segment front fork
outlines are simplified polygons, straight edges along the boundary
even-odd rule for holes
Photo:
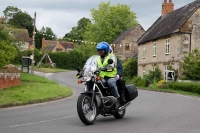
[[[91,110],[92,109],[94,104],[95,92],[95,90],[96,84],[93,84],[92,97],[92,101],[90,105]]]

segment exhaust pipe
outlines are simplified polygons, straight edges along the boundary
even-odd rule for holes
[[[127,106],[129,106],[131,102],[129,102],[119,108],[118,110],[120,111],[124,110]]]

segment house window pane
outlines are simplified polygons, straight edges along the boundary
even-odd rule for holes
[[[166,70],[168,70],[168,66],[164,66],[164,73],[165,71],[164,78],[166,82],[166,77],[167,73]]]
[[[152,70],[155,71],[156,67],[157,66],[153,66]]]
[[[166,45],[165,43],[166,48],[165,46],[166,52],[165,50],[166,54],[169,54],[169,51],[170,39],[166,39]]]
[[[156,56],[156,42],[154,42],[153,45],[153,55]]]
[[[130,43],[126,43],[125,46],[125,51],[130,51]]]
[[[143,45],[143,58],[147,57],[146,56],[146,47],[147,46]]]
[[[143,76],[145,76],[146,72],[146,68],[144,66],[143,68]]]

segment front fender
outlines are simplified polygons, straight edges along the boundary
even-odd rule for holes
[[[89,91],[83,91],[85,92],[81,92],[81,94],[86,94],[93,95],[93,92]]]
[[[102,104],[100,96],[95,94],[95,95],[94,99],[96,103],[98,108],[100,108]],[[84,91],[86,92],[81,92],[81,94],[87,94],[91,96],[93,95],[93,92],[89,91]]]

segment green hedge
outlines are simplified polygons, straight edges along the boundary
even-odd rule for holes
[[[200,83],[193,83],[179,82],[170,82],[172,83],[168,83],[168,87],[171,89],[184,91],[191,92],[195,93],[200,94]]]
[[[49,55],[53,63],[56,63],[56,67],[64,69],[69,69],[74,70],[78,67],[83,67],[84,64],[86,60],[86,58],[81,52],[74,50],[73,50],[69,52],[53,52],[49,53]]]
[[[84,63],[86,62],[87,58],[83,53],[76,50],[71,50],[73,51],[65,52],[49,52],[48,54],[54,64],[55,62],[57,68],[68,69],[74,70],[78,67],[83,67]],[[32,52],[31,50],[24,50],[26,51],[19,52],[18,56],[17,56],[13,62],[14,63],[21,64],[22,60],[22,56],[29,56],[33,53]],[[35,49],[34,53],[35,55],[35,66],[39,62],[45,53],[39,53],[39,50]],[[45,58],[42,61],[44,64],[49,63],[49,60]]]

